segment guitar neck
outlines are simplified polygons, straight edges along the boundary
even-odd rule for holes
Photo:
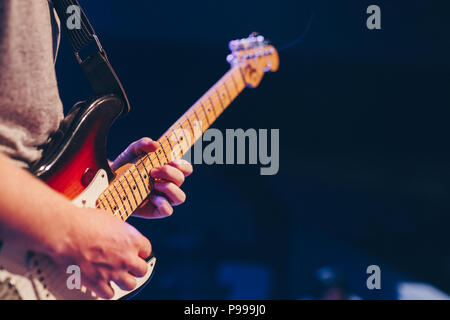
[[[162,165],[173,160],[181,158],[224,111],[231,103],[246,87],[239,68],[235,67],[230,70],[189,109],[162,135],[158,141],[161,147],[156,153],[155,157],[156,162],[153,167]]]
[[[238,65],[231,69],[189,109],[158,139],[160,147],[154,152],[143,155],[133,164],[129,164],[119,169],[114,180],[98,199],[97,204],[98,208],[104,209],[125,220],[145,201],[152,189],[152,184],[149,172],[156,167],[162,167],[167,163],[182,157],[242,91],[246,86],[241,70]]]

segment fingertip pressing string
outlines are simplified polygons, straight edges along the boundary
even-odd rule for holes
[[[314,13],[312,13],[310,17],[307,25],[305,30],[303,32],[300,37],[282,46],[277,50],[280,52],[290,48],[302,42],[303,40],[306,36],[310,29],[314,17]]]

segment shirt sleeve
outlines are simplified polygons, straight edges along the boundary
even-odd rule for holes
[[[53,11],[47,0],[0,0],[0,151],[8,155],[23,167],[40,158],[41,152],[38,147],[46,142],[50,134],[56,130],[63,117],[63,109],[59,95],[54,64],[57,47],[54,43],[55,34],[58,34],[52,19]]]

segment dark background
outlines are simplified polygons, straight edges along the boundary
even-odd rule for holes
[[[143,136],[157,138],[227,70],[228,41],[258,31],[280,48],[299,38],[312,18],[311,26],[299,44],[280,52],[280,71],[267,75],[257,90],[246,90],[213,126],[220,129],[233,128],[280,128],[280,172],[274,176],[260,176],[258,165],[199,165],[183,186],[189,198],[168,220],[129,220],[151,240],[159,260],[153,281],[135,298],[143,299],[188,298],[284,298],[293,299],[313,295],[314,273],[319,267],[330,266],[338,269],[356,294],[363,298],[397,298],[396,285],[401,281],[427,282],[450,293],[450,260],[447,231],[450,224],[450,196],[449,109],[450,63],[448,1],[345,1],[323,0],[273,1],[81,1],[126,89],[132,105],[132,112],[112,127],[108,145],[111,159],[131,142]],[[61,95],[67,111],[73,103],[89,95],[88,88],[64,37],[57,64]],[[369,291],[366,287],[366,267],[372,264],[380,265],[382,273],[382,290]],[[380,5],[382,14],[382,30],[368,30],[366,8],[372,4]]]

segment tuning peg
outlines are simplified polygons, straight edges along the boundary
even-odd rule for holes
[[[238,49],[239,51],[240,41],[238,40],[234,40],[229,42],[229,49],[233,52],[237,51]]]
[[[244,38],[240,40],[240,48],[244,49],[244,50],[249,48],[249,40],[248,38]]]
[[[233,53],[240,50],[254,49],[265,45],[268,44],[268,43],[263,36],[255,32],[254,32],[247,38],[240,39],[238,40],[234,40],[229,42],[229,48]]]
[[[234,55],[236,54],[229,54],[227,57],[227,62],[231,64],[232,65],[234,65],[236,63],[237,59],[238,58]]]

